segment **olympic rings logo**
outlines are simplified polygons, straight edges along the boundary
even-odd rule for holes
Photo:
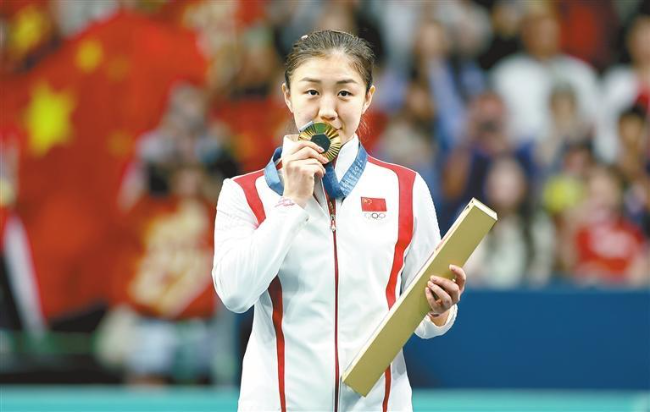
[[[382,212],[367,212],[363,214],[367,219],[380,220],[384,219],[386,217],[386,213]]]

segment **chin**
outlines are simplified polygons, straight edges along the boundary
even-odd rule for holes
[[[339,132],[339,136],[340,134],[342,144],[344,144],[351,140],[352,139],[354,135],[353,134],[349,136],[346,134]]]

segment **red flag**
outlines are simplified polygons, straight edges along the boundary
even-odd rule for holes
[[[361,206],[363,212],[387,212],[386,200],[383,198],[375,198],[361,197]]]
[[[132,158],[136,138],[159,123],[170,89],[178,81],[203,82],[208,64],[199,51],[193,34],[185,30],[156,23],[142,16],[119,13],[112,18],[91,26],[78,36],[68,41],[26,75],[0,78],[3,108],[0,125],[17,125],[25,134],[20,142],[17,197],[13,209],[23,222],[45,317],[50,319],[83,309],[105,298],[114,245],[110,244],[119,216],[117,197],[125,168]]]

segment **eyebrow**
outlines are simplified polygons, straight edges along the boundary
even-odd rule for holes
[[[303,82],[307,82],[320,84],[321,82],[322,84],[321,80],[306,77],[300,80]],[[336,82],[336,84],[341,84],[358,83],[356,80],[352,79],[344,79]]]

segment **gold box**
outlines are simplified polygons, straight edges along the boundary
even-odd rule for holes
[[[418,273],[415,279],[402,294],[370,338],[343,374],[343,382],[362,396],[367,395],[403,347],[430,310],[424,291],[430,276],[437,275],[453,280],[454,276],[448,265],[453,264],[462,267],[469,257],[497,220],[496,213],[476,199],[472,199],[446,234]]]

